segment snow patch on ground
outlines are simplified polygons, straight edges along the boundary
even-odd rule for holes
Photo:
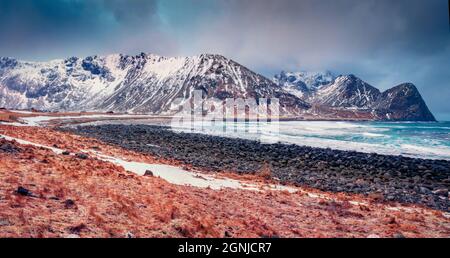
[[[225,178],[217,178],[213,176],[201,173],[198,173],[185,170],[179,167],[162,164],[150,164],[141,162],[127,161],[122,159],[101,154],[101,153],[93,151],[87,151],[93,154],[102,160],[107,161],[122,166],[128,171],[132,172],[138,175],[144,175],[147,170],[151,171],[154,176],[160,177],[173,184],[180,185],[186,185],[203,188],[210,188],[215,190],[219,190],[223,188],[241,189],[248,190],[279,190],[283,191],[296,192],[298,189],[279,185],[263,185],[261,188],[256,185],[244,183],[237,180]]]
[[[176,166],[161,164],[151,164],[142,162],[130,161],[106,155],[96,151],[91,150],[87,151],[85,149],[84,153],[88,153],[101,160],[122,166],[127,171],[143,176],[148,169],[153,173],[153,175],[161,178],[175,185],[181,185],[218,190],[225,188],[255,191],[265,191],[269,190],[282,191],[286,191],[290,193],[294,193],[298,192],[306,194],[309,198],[322,199],[330,201],[336,201],[335,199],[324,194],[310,192],[300,188],[271,184],[261,184],[259,185],[251,183],[228,178],[219,178],[202,173],[188,171]],[[17,138],[12,137],[0,134],[0,138],[10,141],[15,141],[20,144],[34,146],[51,150],[59,155],[65,152],[61,149],[47,146]],[[415,208],[396,206],[387,206],[386,209],[393,211],[402,211],[410,213],[416,212]],[[350,204],[356,206],[366,206],[370,204],[359,201],[349,201]],[[450,218],[450,213],[444,212],[441,214],[446,218]]]
[[[146,117],[150,118],[153,116],[143,115],[130,115],[126,114],[122,115],[108,115],[97,114],[93,115],[89,115],[69,116],[42,116],[26,117],[22,117],[21,120],[28,126],[42,126],[49,122],[49,121],[60,120],[81,119],[99,119],[112,118],[110,119],[119,118],[127,118],[131,119],[148,118]]]
[[[21,125],[21,127],[25,126],[29,126],[30,125],[16,122],[0,122],[0,125],[2,125],[16,126],[20,127]]]
[[[141,176],[148,170],[152,171],[153,175],[161,178],[173,184],[192,186],[202,188],[210,188],[215,190],[219,190],[223,188],[239,189],[257,191],[271,190],[286,191],[293,193],[297,191],[296,188],[279,185],[264,184],[260,186],[239,181],[239,180],[224,178],[219,178],[209,175],[185,170],[179,167],[161,164],[151,164],[133,161],[127,161],[123,159],[102,154],[102,153],[94,151],[82,151],[91,154],[101,160],[122,166],[126,170]],[[49,149],[58,154],[62,154],[64,150],[35,143],[17,138],[1,135],[0,138],[4,138],[5,140],[18,142],[19,144],[28,145]]]
[[[25,145],[29,145],[41,148],[49,149],[56,153],[57,154],[62,154],[64,151],[60,149],[43,145],[36,143],[35,143],[17,138],[11,137],[4,135],[0,135],[0,138],[2,138],[8,141],[15,141],[20,144]]]

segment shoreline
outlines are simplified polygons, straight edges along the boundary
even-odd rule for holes
[[[7,237],[193,237],[357,237],[447,237],[450,233],[450,213],[412,204],[405,204],[385,200],[379,196],[348,193],[337,193],[289,184],[289,189],[296,189],[296,192],[266,188],[264,186],[281,183],[262,173],[251,174],[224,172],[222,168],[215,171],[202,171],[200,177],[238,180],[253,185],[259,185],[258,189],[228,188],[214,189],[175,184],[157,176],[141,175],[94,154],[102,153],[111,157],[119,157],[123,160],[175,166],[190,171],[196,170],[195,166],[187,166],[179,161],[145,153],[130,150],[92,138],[59,131],[49,127],[28,127],[0,126],[0,134],[9,136],[9,140],[0,139],[0,194],[5,197],[0,200],[0,236]],[[79,154],[84,150],[92,150],[87,156]],[[18,192],[18,187],[26,188]]]
[[[405,157],[318,148],[285,144],[262,144],[256,141],[200,134],[182,133],[171,132],[166,127],[147,125],[115,125],[83,126],[72,128],[60,128],[60,130],[94,138],[123,148],[159,157],[175,159],[194,167],[210,171],[229,171],[239,174],[257,174],[265,166],[271,170],[271,178],[285,184],[291,184],[319,189],[324,191],[352,193],[379,196],[386,200],[423,205],[448,212],[450,203],[448,196],[450,185],[450,161],[412,158]]]
[[[126,113],[114,112],[109,113],[102,111],[77,111],[57,112],[53,112],[49,111],[47,112],[35,110],[36,111],[22,110],[12,110],[0,108],[0,113],[12,115],[19,118],[22,117],[45,116],[53,117],[57,119],[61,117],[73,115],[82,118],[87,116],[96,115],[107,115],[112,117],[117,117],[117,119],[128,119],[126,118],[120,118],[121,116],[138,117],[151,117],[169,119],[173,118],[175,116],[168,114]],[[445,121],[434,120],[424,121],[392,120],[370,119],[362,119],[356,118],[352,119],[342,118],[334,118],[318,117],[320,118],[310,117],[305,118],[303,117],[281,117],[275,120],[277,121],[284,122],[294,121],[315,122],[381,122],[404,123],[432,123],[447,122]],[[258,118],[251,119],[247,118],[231,118],[229,119],[224,119],[224,121],[241,121],[254,122],[258,121]],[[266,121],[263,117],[261,121]],[[6,120],[3,122],[12,122],[10,121]]]

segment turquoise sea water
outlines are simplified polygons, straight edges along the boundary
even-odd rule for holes
[[[198,132],[215,135],[259,140],[270,143],[279,142],[318,147],[346,150],[350,150],[382,154],[401,155],[413,157],[450,160],[450,122],[425,123],[419,122],[342,122],[320,121],[291,121],[287,122],[279,122],[278,126],[273,124],[236,122],[219,123],[203,125],[202,129],[196,128]],[[177,128],[181,131],[190,131],[192,130]]]
[[[434,122],[430,123],[422,122],[344,122],[322,121],[284,121],[278,123],[232,122],[196,125],[194,131],[190,125],[177,125],[169,124],[174,131],[180,131],[247,139],[258,140],[265,143],[274,143],[278,142],[308,146],[326,148],[392,155],[401,155],[411,157],[433,159],[443,159],[450,160],[450,122]],[[95,124],[111,123],[132,124],[155,124],[155,121],[138,120],[100,122]],[[163,125],[167,125],[166,121]]]

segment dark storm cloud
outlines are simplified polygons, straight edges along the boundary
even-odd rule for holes
[[[117,21],[126,23],[147,21],[153,17],[157,10],[156,1],[148,0],[134,0],[130,1],[118,0],[103,0],[102,2],[105,8],[113,13],[115,18]]]
[[[448,0],[320,0],[282,1],[260,0],[229,0],[221,2],[220,15],[200,28],[192,49],[209,49],[213,52],[219,52],[232,57],[268,75],[281,69],[294,70],[320,70],[329,69],[338,73],[354,73],[378,87],[385,89],[404,82],[413,82],[418,86],[431,109],[441,117],[450,118],[450,106],[448,102],[450,95],[450,37],[448,19]]]
[[[86,28],[88,32],[94,29],[100,21],[96,20],[95,9],[88,6],[81,2],[70,1],[51,1],[47,0],[37,1],[24,0],[22,1],[0,1],[0,26],[2,37],[0,44],[2,51],[5,47],[8,49],[23,46],[29,47],[33,45],[35,41],[50,41],[79,33]]]
[[[154,39],[164,44],[166,36],[157,29],[158,21],[156,17],[156,1],[146,0],[91,0],[87,1],[77,0],[27,0],[15,1],[2,0],[0,4],[0,55],[36,59],[45,59],[70,55],[77,55],[101,53],[107,53],[114,50],[119,51],[137,51],[145,46]],[[158,50],[163,48],[155,45],[153,49]],[[165,47],[171,45],[166,43]]]
[[[205,28],[198,33],[204,35],[196,41],[213,47],[217,45],[217,50],[233,53],[236,49],[253,60],[258,59],[272,63],[276,61],[282,63],[287,59],[294,59],[294,65],[321,66],[325,63],[338,62],[349,58],[363,56],[377,56],[380,52],[388,54],[402,53],[406,54],[431,55],[440,51],[448,45],[449,41],[448,33],[447,0],[433,0],[429,1],[417,0],[413,1],[409,0],[304,0],[300,1],[290,0],[275,1],[271,0],[229,0],[223,1],[221,7],[223,15],[219,16],[212,23],[205,23]]]
[[[354,73],[376,86],[384,89],[406,81],[416,83],[433,112],[450,120],[450,107],[447,103],[450,96],[450,37],[447,0],[138,0],[0,0],[0,56],[10,56],[26,59],[46,59],[75,55],[82,56],[91,54],[153,52],[166,55],[190,55],[206,52],[226,55],[247,66],[268,76],[281,70],[320,70],[329,69],[337,73]]]

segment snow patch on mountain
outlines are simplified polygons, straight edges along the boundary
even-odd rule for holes
[[[381,94],[379,90],[353,75],[346,76],[339,76],[330,84],[324,86],[317,90],[316,94],[312,98],[313,102],[332,107],[356,108],[363,109],[370,109],[374,101],[377,101]]]
[[[118,54],[102,56],[91,56],[83,58],[73,57],[45,62],[31,62],[21,61],[11,58],[0,58],[0,106],[12,109],[26,109],[35,108],[40,110],[59,111],[111,111],[135,113],[170,114],[177,111],[179,105],[191,100],[194,91],[199,90],[209,99],[213,98],[222,101],[229,98],[259,99],[264,98],[279,98],[281,117],[292,117],[308,119],[348,119],[433,121],[434,117],[428,109],[416,87],[411,84],[403,84],[383,92],[353,75],[336,76],[330,72],[282,72],[270,80],[230,59],[220,55],[206,54],[190,57],[165,57],[152,54],[142,53],[134,56]]]
[[[282,71],[281,73],[274,76],[272,80],[277,84],[283,87],[287,91],[292,94],[300,98],[307,98],[312,95],[316,91],[322,87],[322,86],[327,85],[334,81],[335,77],[330,71],[318,72],[309,72],[305,71],[297,72],[288,72]]]
[[[195,90],[202,90],[207,97],[214,97],[222,100],[226,98],[254,98],[275,97],[280,98],[283,110],[288,113],[292,111],[298,112],[302,109],[309,108],[308,104],[290,94],[268,79],[231,60],[220,55],[206,54],[190,57],[165,57],[152,54],[141,53],[135,56],[116,54],[104,56],[91,56],[84,58],[74,57],[46,62],[26,62],[8,58],[0,58],[0,106],[9,108],[20,109],[34,108],[43,110],[74,111],[86,110],[97,111],[111,111],[146,113],[160,113],[169,112],[175,100],[181,98],[187,100],[192,97]]]
[[[287,91],[297,96],[312,105],[314,109],[307,111],[313,115],[318,115],[325,116],[331,114],[331,118],[353,119],[354,118],[374,120],[388,120],[405,121],[409,120],[418,121],[435,121],[435,119],[425,103],[416,87],[410,83],[402,84],[382,92],[354,75],[341,75],[336,77],[330,72],[315,73],[301,72],[282,72],[274,77],[273,81],[277,83]]]

